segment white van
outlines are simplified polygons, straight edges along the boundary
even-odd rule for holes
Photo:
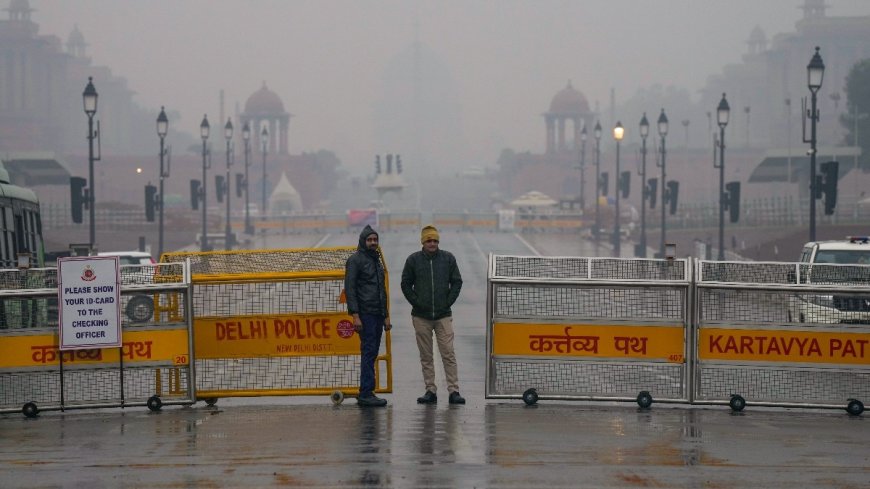
[[[849,236],[846,240],[811,242],[804,245],[799,262],[814,266],[800,266],[800,276],[795,277],[796,283],[841,286],[855,285],[865,287],[870,286],[870,236]],[[870,296],[835,294],[797,294],[789,298],[789,321],[831,324],[841,323],[870,324]]]

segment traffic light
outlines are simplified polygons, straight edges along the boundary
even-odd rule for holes
[[[402,168],[401,159],[400,155],[397,155],[396,158],[396,166],[397,174],[401,174],[402,172]]]
[[[387,175],[392,173],[392,163],[393,155],[389,153],[386,157],[386,171]]]
[[[821,187],[821,191],[824,195],[824,215],[832,215],[836,206],[837,198],[838,170],[838,161],[831,161],[821,164],[820,168],[823,178],[822,184],[816,188]]]
[[[600,172],[599,189],[599,195],[608,196],[608,189],[609,177],[608,172]]]
[[[631,171],[625,171],[621,173],[619,183],[619,189],[621,190],[623,199],[627,199],[629,197],[630,187],[630,183]]]
[[[190,182],[191,202],[192,210],[198,210],[199,202],[201,198],[201,184],[199,180],[193,179]]]
[[[380,155],[376,155],[375,167],[376,169],[376,174],[381,174],[382,172],[381,162],[380,159]]]
[[[88,204],[87,194],[88,190],[85,189],[87,182],[85,178],[79,177],[70,177],[71,197],[71,209],[72,219],[74,223],[83,223],[83,208],[87,208]]]
[[[646,192],[650,203],[650,208],[653,209],[655,208],[657,199],[657,182],[658,184],[657,178],[648,179]]]
[[[243,190],[246,186],[245,177],[244,179],[244,174],[240,173],[236,173],[236,195],[238,198],[242,198]]]
[[[222,203],[224,199],[224,194],[226,190],[225,185],[225,180],[223,175],[215,175],[215,190],[216,198],[218,203]]]
[[[664,194],[662,204],[664,205],[669,204],[669,214],[674,215],[676,212],[678,200],[679,186],[679,182],[671,180],[667,182],[667,189]]]
[[[729,219],[731,223],[735,223],[739,221],[740,209],[740,189],[741,185],[740,182],[729,182],[725,184],[725,195],[723,195],[724,205],[724,209],[729,211]]]
[[[156,199],[157,191],[157,187],[153,185],[149,184],[145,186],[145,206],[146,222],[154,222],[155,218],[155,209],[159,204]]]

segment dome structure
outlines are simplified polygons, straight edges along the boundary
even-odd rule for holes
[[[244,110],[246,114],[254,115],[255,114],[263,114],[276,115],[285,113],[284,105],[280,97],[274,92],[269,89],[264,81],[261,88],[252,94],[246,101]]]
[[[87,45],[83,35],[76,24],[70,33],[67,39],[66,45],[68,53],[74,56],[81,57],[85,56],[85,48]]]
[[[585,96],[574,88],[569,80],[567,86],[556,94],[551,101],[549,112],[561,114],[584,114],[589,112],[589,106]]]

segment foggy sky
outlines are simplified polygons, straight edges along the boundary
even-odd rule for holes
[[[593,110],[597,101],[603,114],[608,111],[611,86],[616,89],[617,105],[631,96],[638,88],[657,84],[685,87],[694,95],[711,74],[719,73],[725,64],[739,62],[751,29],[758,24],[769,37],[794,30],[803,0],[632,0],[518,1],[452,0],[448,1],[216,0],[31,0],[32,18],[40,27],[40,34],[55,34],[64,42],[75,24],[83,32],[93,64],[109,66],[114,75],[125,77],[141,106],[157,111],[162,104],[182,115],[174,128],[196,134],[204,112],[215,127],[219,111],[219,90],[225,90],[227,116],[264,82],[282,98],[290,114],[290,153],[328,149],[335,151],[347,169],[356,173],[369,168],[374,154],[392,151],[376,143],[375,104],[383,95],[385,72],[393,59],[419,39],[447,67],[459,98],[461,149],[471,160],[492,166],[502,148],[543,152],[545,133],[541,114],[547,110],[552,96],[570,81],[585,94]],[[870,15],[868,0],[828,0],[828,16]],[[633,122],[640,114],[616,115]]]

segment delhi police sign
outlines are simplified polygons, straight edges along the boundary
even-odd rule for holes
[[[59,285],[58,289],[59,311],[59,328],[60,350],[64,350],[121,347],[120,290],[119,257],[98,257],[88,256],[64,258],[58,260]]]

